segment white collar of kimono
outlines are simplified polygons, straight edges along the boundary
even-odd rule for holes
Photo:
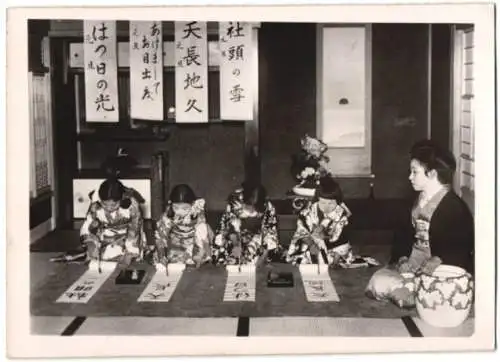
[[[321,212],[324,216],[324,217],[332,219],[336,219],[340,217],[345,210],[346,213],[350,212],[344,208],[343,205],[344,204],[337,204],[333,210],[331,212],[327,213],[320,209],[319,204],[320,203],[316,203],[316,206],[317,212]]]
[[[425,204],[430,200],[439,192],[444,189],[446,189],[449,187],[446,185],[444,185],[438,182],[434,183],[436,184],[430,184],[427,190],[423,190],[421,193],[420,197],[420,202],[421,204]]]

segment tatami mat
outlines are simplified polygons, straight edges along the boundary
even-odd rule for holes
[[[31,334],[36,335],[60,335],[68,326],[73,321],[74,317],[53,317],[35,316],[31,316]]]
[[[46,283],[53,276],[57,274],[60,270],[65,268],[65,265],[49,262],[50,258],[60,255],[60,253],[51,252],[35,253],[31,252],[30,255],[30,291],[31,293],[35,292],[38,288]]]
[[[413,319],[416,325],[424,337],[469,337],[473,335],[474,331],[474,319],[470,319],[466,320],[463,324],[457,327],[453,328],[437,328],[432,326],[428,324],[418,317],[414,317]]]
[[[376,268],[345,270],[330,270],[329,274],[340,298],[340,302],[326,302],[313,303],[307,301],[300,272],[295,266],[287,264],[274,264],[256,269],[256,295],[255,302],[223,302],[224,291],[228,273],[223,268],[207,265],[200,268],[187,268],[168,303],[139,303],[137,300],[146,287],[155,272],[153,267],[145,265],[137,265],[148,272],[140,285],[116,285],[117,270],[87,303],[62,304],[55,301],[86,271],[85,265],[61,265],[59,272],[46,279],[46,282],[30,294],[32,315],[47,316],[128,317],[188,317],[197,318],[249,316],[253,317],[304,316],[314,317],[365,318],[385,318],[392,319],[416,315],[413,311],[402,310],[391,303],[383,303],[366,297],[364,289]],[[294,275],[294,288],[271,288],[267,286],[267,277],[270,270],[290,272]]]
[[[418,318],[414,318],[415,326],[410,328],[400,319],[372,318],[297,317],[213,318],[145,317],[39,317],[31,316],[31,333],[35,335],[130,335],[172,335],[239,336],[318,336],[345,337],[468,337],[472,335],[474,330],[474,318],[469,319],[462,325],[456,328],[436,328],[429,325]]]
[[[98,317],[96,318],[88,318],[76,332],[75,335],[175,335],[198,335],[221,336],[236,336],[238,318],[171,318],[149,317]]]
[[[252,318],[250,321],[250,336],[269,336],[273,335],[282,336],[328,336],[357,337],[372,337],[376,336],[387,337],[411,337],[401,319],[343,318],[319,318],[297,317],[286,317],[284,318]]]

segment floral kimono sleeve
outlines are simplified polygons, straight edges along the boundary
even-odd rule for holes
[[[156,250],[154,254],[153,261],[155,264],[160,263],[166,263],[166,257],[165,250],[167,247],[168,239],[171,229],[173,225],[173,220],[167,216],[166,213],[162,215],[161,219],[157,221],[155,230],[154,235],[156,247]]]
[[[226,237],[229,232],[232,212],[232,205],[230,201],[226,207],[224,212],[222,214],[216,231],[215,242],[215,247],[222,247],[225,243]]]
[[[262,242],[264,247],[268,250],[272,250],[277,248],[279,243],[278,230],[278,223],[275,206],[268,200],[262,222]]]
[[[97,210],[99,206],[97,202],[93,202],[89,207],[86,216],[85,220],[80,230],[80,240],[83,245],[89,242],[99,243],[99,239],[97,235],[98,230],[102,224],[97,217]]]
[[[142,234],[143,220],[142,215],[139,204],[135,199],[131,198],[131,204],[128,209],[130,214],[130,221],[127,230],[127,240],[133,243],[138,247],[142,247]]]
[[[297,224],[296,229],[292,237],[289,248],[288,253],[289,257],[294,254],[301,249],[302,241],[307,238],[311,236],[311,231],[312,224],[311,219],[311,215],[309,215],[309,207],[300,212],[297,220]]]
[[[193,204],[191,212],[196,220],[196,224],[199,224],[206,223],[206,219],[205,200],[203,199],[197,199]]]

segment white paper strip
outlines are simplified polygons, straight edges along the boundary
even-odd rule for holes
[[[238,266],[228,265],[226,268],[228,272],[228,278],[227,278],[223,301],[231,302],[234,301],[255,301],[256,294],[256,290],[255,271],[256,273],[255,265],[242,265],[240,270]]]
[[[308,302],[338,302],[340,299],[333,284],[328,272],[328,264],[322,264],[319,265],[315,264],[305,264],[299,266],[299,268],[304,286],[306,297]]]
[[[119,122],[118,91],[117,71],[116,32],[116,21],[84,21],[84,47],[85,81],[86,105],[86,122],[108,122],[115,123]]]
[[[56,300],[57,303],[81,303],[86,304],[99,289],[115,270],[117,263],[115,262],[109,262],[103,261],[101,264],[101,273],[96,270],[88,270]]]
[[[254,55],[252,49],[252,24],[240,22],[219,22],[219,39],[221,55],[220,76],[220,85],[221,119],[228,120],[253,120],[253,97],[254,85],[253,80],[256,75],[251,73],[253,69]]]
[[[138,299],[138,302],[168,302],[173,294],[181,278],[186,264],[168,264],[168,274],[163,272],[156,272],[152,279]]]
[[[131,103],[131,117],[135,119],[154,120],[158,121],[163,120],[163,56],[162,25],[161,21],[130,21],[130,81]]]
[[[175,72],[176,108],[176,122],[183,123],[203,123],[208,122],[208,64],[207,31],[206,22],[175,22],[175,50],[176,68]]]

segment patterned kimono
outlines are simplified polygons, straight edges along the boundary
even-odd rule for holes
[[[411,220],[413,228],[415,231],[415,237],[410,256],[408,261],[411,267],[411,272],[416,272],[432,257],[431,253],[429,233],[431,219],[435,210],[449,190],[447,187],[444,187],[439,191],[428,201],[422,200],[422,192],[419,196],[411,212]]]
[[[146,244],[146,239],[143,227],[143,217],[139,202],[135,196],[135,190],[126,188],[123,198],[120,203],[120,207],[115,211],[111,212],[106,211],[102,205],[97,192],[94,191],[90,193],[91,203],[84,222],[80,231],[80,239],[87,251],[88,257],[92,260],[102,260],[117,261],[127,252],[136,256],[141,256]]]
[[[355,260],[348,238],[348,227],[349,223],[348,219],[352,214],[345,204],[337,205],[333,211],[326,215],[321,211],[317,202],[312,202],[299,213],[296,230],[292,238],[287,255],[287,262],[295,264],[307,263],[308,264],[317,262],[312,254],[319,254],[317,253],[311,253],[312,249],[318,252],[324,263],[331,264],[348,264]]]
[[[450,192],[448,187],[443,187],[427,201],[422,199],[423,194],[421,193],[411,209],[411,225],[408,225],[409,232],[403,240],[397,240],[397,243],[406,243],[407,239],[412,241],[409,252],[402,255],[393,256],[391,262],[394,263],[402,258],[408,264],[409,268],[405,273],[400,273],[399,266],[391,265],[376,272],[372,277],[367,287],[367,295],[380,300],[389,299],[401,307],[414,307],[414,283],[412,275],[418,271],[434,256],[438,257],[446,263],[454,264],[466,267],[460,263],[454,263],[451,258],[454,253],[454,247],[460,248],[462,243],[460,238],[469,240],[472,218],[466,217],[465,206],[462,207],[460,203],[451,208],[448,206],[460,199]],[[435,233],[440,227],[441,221],[454,224],[454,228],[459,230],[460,237],[455,238],[450,233],[455,232],[448,227],[448,237],[444,237],[441,232]],[[443,243],[447,245],[444,254],[439,247]],[[456,241],[457,245],[453,245]]]
[[[275,207],[269,200],[266,201],[264,211],[252,214],[248,214],[243,207],[243,189],[238,189],[230,195],[226,208],[221,218],[216,234],[213,250],[213,259],[216,264],[226,265],[249,264],[255,264],[261,255],[266,251],[271,252],[277,250],[279,245],[278,230],[278,224]]]
[[[160,263],[166,266],[169,263],[182,263],[189,264],[202,263],[210,260],[210,245],[213,238],[213,231],[207,223],[205,213],[205,199],[198,199],[193,203],[190,213],[183,217],[174,214],[170,206],[168,206],[166,211],[161,218],[156,224],[155,236],[156,248],[152,261],[156,264]]]

